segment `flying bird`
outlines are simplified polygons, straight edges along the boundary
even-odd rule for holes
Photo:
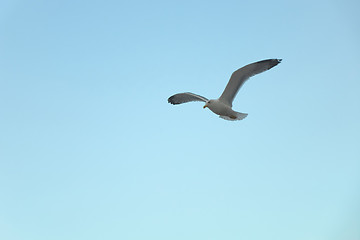
[[[268,59],[249,64],[233,72],[227,85],[221,96],[217,99],[212,99],[210,100],[204,97],[190,92],[180,93],[174,95],[168,98],[168,102],[175,105],[193,101],[198,101],[205,102],[204,108],[208,108],[217,115],[221,118],[232,121],[237,120],[242,120],[249,114],[234,111],[232,108],[232,103],[240,88],[246,80],[255,75],[263,72],[272,68],[280,63],[283,59]]]

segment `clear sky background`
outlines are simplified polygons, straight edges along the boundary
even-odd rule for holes
[[[360,2],[355,0],[327,1],[193,1],[36,1],[6,0],[0,2],[0,240],[77,240],[81,239],[162,240],[237,239],[256,240],[360,240],[360,60]],[[250,114],[242,121],[230,122],[219,118],[199,103],[171,106],[166,99],[174,93],[189,91],[211,98],[218,98],[233,71],[249,63],[268,58],[282,58],[283,62],[271,70],[254,77],[243,86],[234,102],[234,110]]]

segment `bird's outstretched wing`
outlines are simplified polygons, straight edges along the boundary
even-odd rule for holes
[[[219,100],[228,105],[231,106],[234,99],[240,88],[246,80],[255,75],[263,72],[270,69],[275,66],[279,64],[282,60],[283,59],[270,59],[261,61],[249,64],[237,70],[232,74],[230,79],[225,89],[219,99]]]
[[[176,104],[180,104],[193,101],[198,101],[207,102],[208,100],[208,99],[199,95],[193,93],[187,92],[185,93],[179,93],[172,96],[168,98],[168,102],[175,105]]]

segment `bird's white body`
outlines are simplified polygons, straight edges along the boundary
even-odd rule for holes
[[[208,101],[207,101],[204,107],[204,108],[208,107],[211,111],[218,115],[222,118],[228,120],[241,120],[247,116],[247,114],[234,111],[230,106],[222,102],[221,100],[217,99],[213,99]]]

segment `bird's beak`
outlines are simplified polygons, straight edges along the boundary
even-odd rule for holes
[[[206,104],[203,106],[204,109],[209,106]]]

